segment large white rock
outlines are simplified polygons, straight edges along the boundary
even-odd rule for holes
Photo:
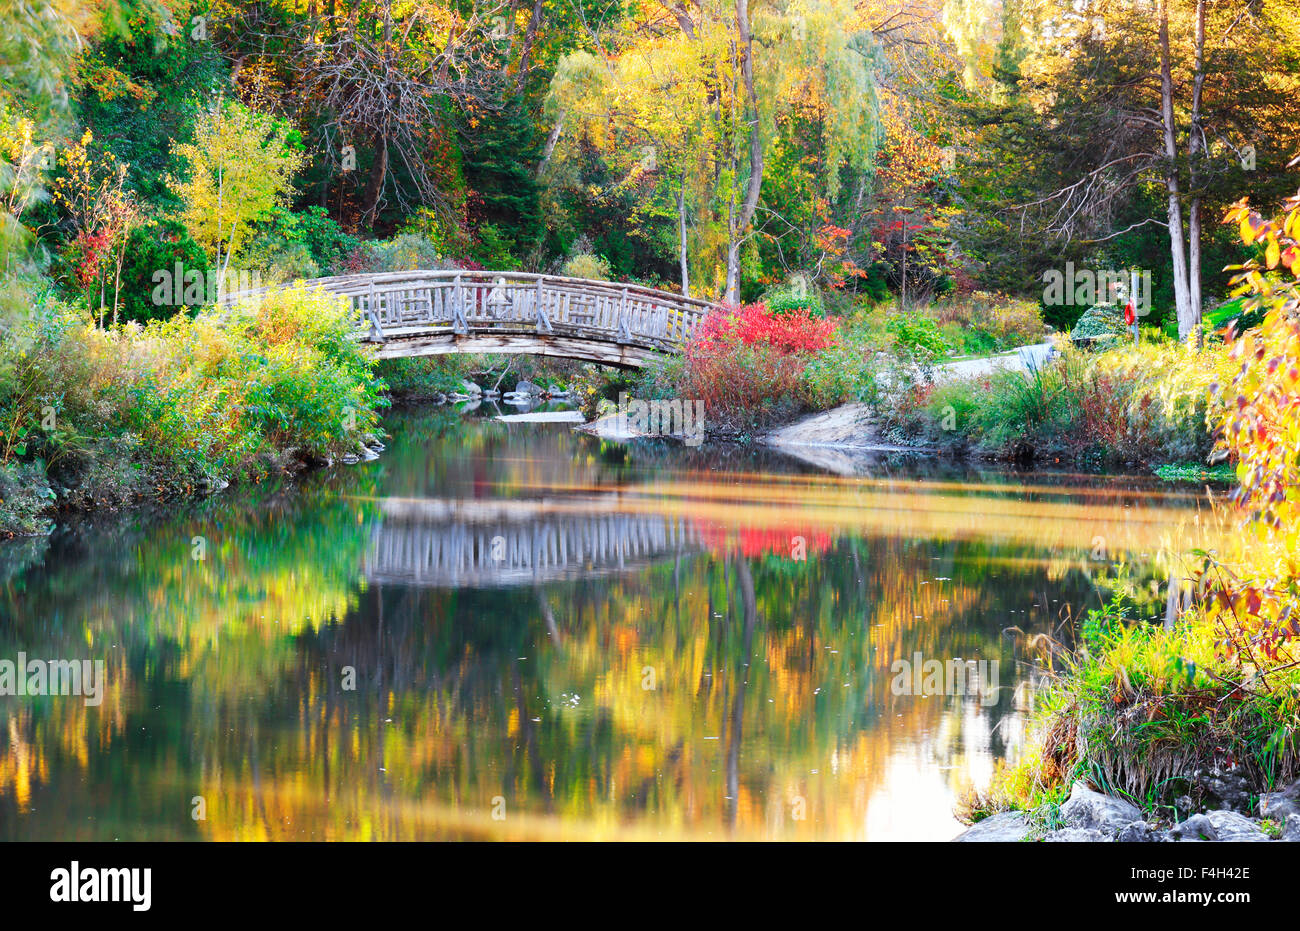
[[[1271,840],[1262,830],[1259,824],[1244,815],[1228,810],[1209,811],[1206,816],[1215,829],[1219,840],[1231,842],[1254,842]]]
[[[1106,795],[1091,789],[1080,782],[1074,784],[1070,797],[1061,807],[1061,817],[1069,827],[1098,830],[1108,834],[1114,834],[1133,822],[1142,820],[1142,813],[1136,806],[1125,800]]]
[[[1021,812],[1006,811],[995,814],[975,824],[954,839],[957,842],[1012,842],[1023,841],[1030,831],[1025,815]]]

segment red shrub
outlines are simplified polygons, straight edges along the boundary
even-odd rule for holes
[[[746,346],[768,345],[783,353],[813,353],[826,348],[837,341],[837,321],[817,318],[803,309],[780,314],[772,312],[762,303],[734,307],[728,307],[710,312],[701,323],[693,335],[687,355],[706,353],[731,340],[738,340]]]
[[[808,357],[838,341],[836,321],[816,318],[804,311],[776,314],[761,303],[739,307],[726,307],[709,313],[696,329],[687,348],[681,388],[685,396],[703,400],[712,424],[741,432],[796,415],[804,407],[803,371]]]

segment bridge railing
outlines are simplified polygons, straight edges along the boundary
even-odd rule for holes
[[[461,333],[496,331],[558,334],[666,349],[679,349],[713,305],[709,302],[651,288],[603,281],[516,272],[419,270],[322,278],[304,282],[307,287],[319,287],[350,300],[363,332],[362,338],[383,341],[395,336],[440,329]],[[263,297],[275,288],[230,295],[224,303],[230,304],[253,297]]]

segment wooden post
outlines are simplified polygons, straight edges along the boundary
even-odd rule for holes
[[[543,287],[545,278],[539,277],[537,284],[536,330],[540,333],[553,333],[553,328],[544,307],[544,294]]]
[[[464,334],[468,333],[468,324],[465,309],[464,291],[462,283],[462,276],[457,275],[454,280],[453,307],[453,329],[455,333]]]
[[[627,319],[628,289],[623,287],[621,298],[619,312],[618,334],[617,338],[620,343],[624,343],[631,342],[631,334],[628,325]]]

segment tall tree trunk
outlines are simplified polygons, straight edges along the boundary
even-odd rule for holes
[[[559,114],[554,125],[548,134],[541,157],[536,170],[536,177],[540,178],[548,165],[563,129],[564,122],[567,116],[567,110],[562,110]]]
[[[1166,161],[1165,178],[1168,195],[1168,223],[1173,271],[1175,299],[1180,339],[1186,339],[1195,325],[1191,308],[1187,261],[1184,244],[1184,232],[1177,162],[1177,150],[1173,103],[1173,94],[1169,31],[1168,0],[1161,0],[1159,11],[1159,29],[1161,92],[1161,107]]]
[[[388,151],[387,138],[381,134],[377,140],[377,146],[363,195],[362,208],[362,219],[364,224],[368,226],[373,224],[384,186],[388,164]]]
[[[901,274],[900,299],[900,310],[906,310],[907,294],[907,220],[906,215],[902,221]]]
[[[543,0],[536,0],[525,34],[522,47],[516,82],[516,92],[522,92],[527,79],[529,61],[539,27],[541,23]]]
[[[752,222],[758,203],[763,173],[763,155],[758,102],[754,85],[752,39],[748,14],[748,0],[736,0],[736,14],[742,79],[745,95],[745,112],[750,125],[749,140],[749,176],[745,196],[738,211],[733,210],[729,217],[729,235],[727,261],[727,287],[726,300],[732,303],[739,303],[740,252],[746,231]]]
[[[131,224],[129,219],[124,224],[121,234],[122,239],[116,263],[114,283],[113,324],[118,325],[118,310],[119,306],[121,273],[131,230]]]
[[[683,171],[677,197],[679,228],[679,257],[682,295],[690,298],[689,264],[688,259],[686,209],[685,205],[686,183],[686,177],[684,169]]]
[[[223,226],[222,218],[223,214],[224,186],[224,166],[218,166],[217,193],[217,232],[215,253],[216,269],[218,276],[216,288],[218,303],[224,295],[224,280],[222,273],[221,251]],[[174,287],[181,287],[183,292],[183,276],[182,282],[175,284]],[[230,257],[227,254],[227,265]],[[207,290],[205,286],[205,299]]]
[[[1204,156],[1204,133],[1201,123],[1202,92],[1205,76],[1205,0],[1198,0],[1196,12],[1195,55],[1195,67],[1189,140],[1189,181],[1191,200],[1189,205],[1188,248],[1189,300],[1193,326],[1199,326],[1202,314],[1201,273],[1201,196],[1199,187],[1200,181],[1198,169],[1200,159]]]

